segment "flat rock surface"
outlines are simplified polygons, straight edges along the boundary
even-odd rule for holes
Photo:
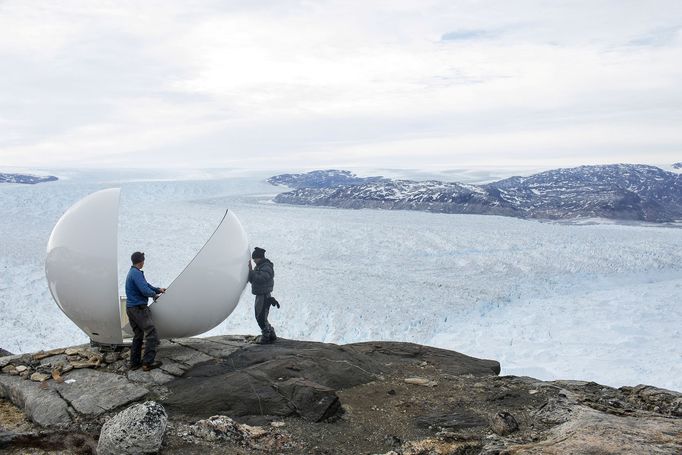
[[[275,344],[267,345],[247,344],[237,348],[230,354],[196,366],[187,371],[184,376],[167,384],[171,394],[162,402],[169,410],[191,417],[204,418],[220,414],[235,417],[267,415],[282,416],[291,415],[329,417],[329,412],[318,407],[314,411],[301,404],[301,396],[309,396],[312,402],[317,402],[323,389],[338,391],[373,381],[385,374],[402,370],[408,366],[416,367],[423,363],[437,363],[440,372],[451,374],[496,375],[500,371],[499,362],[477,359],[450,351],[407,343],[386,342],[339,345],[279,339]],[[194,346],[194,348],[211,353],[217,343]],[[308,382],[297,384],[295,393],[289,380],[304,379]],[[334,406],[334,398],[325,395],[324,400],[330,407]]]
[[[20,407],[25,413],[27,417],[39,425],[47,427],[56,427],[70,424],[72,420],[68,410],[68,404],[58,393],[49,388],[45,389],[35,382],[22,379],[17,376],[0,375],[0,398],[5,398]]]
[[[133,384],[123,376],[111,373],[100,372],[87,369],[71,371],[64,376],[65,382],[54,385],[57,391],[78,413],[90,416],[95,416],[141,399],[149,392],[144,386]]]

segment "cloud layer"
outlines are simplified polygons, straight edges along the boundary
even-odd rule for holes
[[[459,1],[285,2],[174,2],[0,1],[0,165],[46,167],[69,166],[298,168],[326,166],[447,168],[486,164],[549,166],[607,162],[667,163],[682,160],[682,3],[675,1]]]

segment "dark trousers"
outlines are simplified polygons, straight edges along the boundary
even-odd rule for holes
[[[139,365],[140,363],[149,365],[153,363],[156,355],[156,349],[159,343],[158,335],[152,320],[150,310],[147,305],[138,305],[140,306],[129,307],[125,309],[128,316],[130,324],[134,334],[133,340],[131,348],[130,361],[131,365]],[[141,359],[143,339],[145,347],[144,352],[144,358]]]
[[[266,302],[266,298],[270,295],[256,295],[255,300],[255,314],[256,320],[261,330],[264,339],[273,341],[277,338],[273,327],[269,324],[268,319],[270,304]]]

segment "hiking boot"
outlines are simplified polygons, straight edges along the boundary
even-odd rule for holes
[[[159,361],[155,361],[150,364],[143,364],[142,367],[143,371],[147,372],[153,369],[155,369],[161,366],[163,362]]]
[[[272,339],[266,336],[260,335],[262,336],[259,336],[256,342],[262,345],[270,344],[274,341]]]
[[[131,364],[129,365],[129,369],[133,371],[136,370],[137,370],[143,365],[140,363],[136,364]]]

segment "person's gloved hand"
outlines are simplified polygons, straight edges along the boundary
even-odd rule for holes
[[[268,299],[271,306],[276,306],[279,310],[280,306],[280,305],[278,301],[273,297],[269,297]]]

